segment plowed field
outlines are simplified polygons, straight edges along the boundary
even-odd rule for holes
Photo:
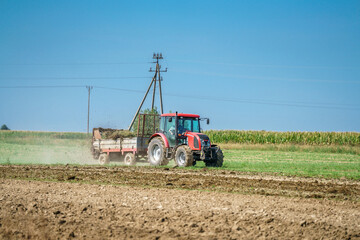
[[[360,181],[290,177],[260,174],[248,174],[230,171],[205,169],[196,171],[176,168],[66,166],[17,166],[0,166],[0,238],[7,239],[58,239],[76,238],[81,239],[121,239],[125,238],[170,239],[253,239],[258,238],[281,239],[360,239]]]

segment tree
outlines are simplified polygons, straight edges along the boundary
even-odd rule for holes
[[[2,125],[0,130],[11,130],[6,126],[8,125],[4,124]]]
[[[158,115],[159,117],[152,116],[148,116],[145,118],[144,129],[144,135],[149,135],[151,136],[154,132],[157,127],[158,128],[160,120],[160,114],[157,109],[156,107],[152,110],[148,108],[144,110],[141,111],[141,114],[144,114]],[[139,115],[138,115],[135,120],[133,125],[131,129],[131,131],[136,133],[138,129],[138,121]],[[143,116],[141,115],[140,120],[139,133],[142,133],[143,129]],[[155,125],[155,129],[154,128]]]

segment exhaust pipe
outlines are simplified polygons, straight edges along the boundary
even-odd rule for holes
[[[177,147],[178,143],[178,115],[177,117],[178,113],[176,110],[175,117],[175,144]]]

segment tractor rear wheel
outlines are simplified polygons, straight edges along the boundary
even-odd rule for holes
[[[169,161],[166,157],[165,154],[165,145],[163,141],[160,137],[156,137],[151,140],[148,146],[148,160],[150,164],[151,165],[156,166],[167,165]]]
[[[132,153],[126,153],[124,157],[124,163],[125,165],[132,166],[136,164],[136,158],[134,154]]]
[[[101,153],[99,156],[99,164],[102,165],[108,164],[110,163],[110,159],[108,154],[106,153]]]
[[[180,167],[186,167],[193,166],[193,164],[194,160],[192,151],[190,147],[186,145],[182,145],[177,148],[175,155],[175,164]]]
[[[222,167],[223,163],[223,158],[224,158],[222,150],[218,147],[217,151],[216,152],[216,160],[214,161],[209,162],[205,162],[205,165],[208,167]]]

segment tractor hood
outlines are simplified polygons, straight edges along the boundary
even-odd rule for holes
[[[209,137],[205,134],[201,133],[192,133],[195,134],[201,139],[205,141],[210,141]]]
[[[199,150],[204,147],[210,147],[211,145],[210,139],[209,138],[206,134],[193,132],[187,132],[186,131],[185,136],[187,136],[189,145],[194,147],[195,149],[199,149]]]

